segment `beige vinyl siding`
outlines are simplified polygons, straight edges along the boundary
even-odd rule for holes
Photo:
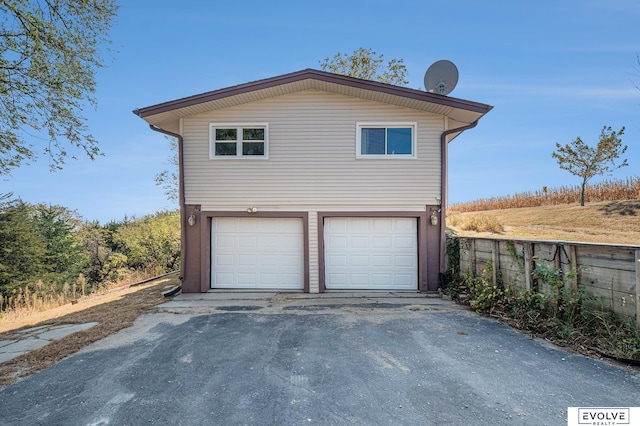
[[[309,293],[319,293],[319,267],[318,248],[319,250],[318,241],[318,216],[316,211],[310,211],[308,217],[308,227],[309,243]]]
[[[444,128],[444,120],[441,116],[397,106],[316,90],[308,90],[214,111],[183,120],[186,204],[202,204],[204,210],[238,210],[253,206],[263,210],[300,208],[321,209],[359,208],[405,210],[435,203],[435,197],[440,197],[440,153],[439,138]],[[355,159],[357,121],[404,122],[417,122],[417,159]],[[269,122],[269,159],[241,158],[209,159],[209,126],[211,122]]]

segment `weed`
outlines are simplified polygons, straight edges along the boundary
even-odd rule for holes
[[[533,278],[540,279],[550,285],[550,293],[543,296],[544,298],[544,306],[549,312],[549,317],[557,319],[563,323],[572,326],[582,318],[583,310],[583,304],[587,298],[584,286],[579,286],[577,290],[565,285],[576,278],[581,269],[577,271],[571,271],[565,274],[562,270],[551,267],[547,264],[542,262],[537,262],[536,266],[532,273]]]
[[[612,312],[593,311],[591,316],[590,331],[595,337],[597,341],[596,347],[601,349],[617,357],[633,359],[640,359],[640,329],[634,321],[628,318],[622,318]]]
[[[467,290],[468,290],[470,306],[477,312],[491,314],[497,305],[504,297],[504,291],[499,287],[490,283],[485,277],[476,277],[471,279],[467,283]]]
[[[494,217],[490,215],[483,215],[473,215],[469,217],[460,225],[462,229],[467,231],[484,232],[500,233],[504,231],[503,225]]]
[[[8,317],[18,317],[34,312],[39,312],[58,307],[76,300],[80,297],[127,285],[159,274],[155,271],[147,272],[129,270],[124,274],[120,275],[112,281],[106,281],[97,286],[92,286],[90,291],[87,291],[86,280],[81,273],[76,281],[70,284],[65,282],[60,288],[48,287],[40,280],[29,286],[14,289],[11,293],[5,296],[0,293],[0,314],[4,314]]]
[[[523,276],[525,272],[525,264],[524,247],[523,250],[523,255],[518,254],[515,245],[512,241],[506,241],[506,249],[510,255],[512,259],[515,262],[518,269],[516,278],[517,280],[517,276]]]
[[[460,273],[460,255],[461,251],[459,238],[453,235],[447,235],[446,242],[446,263],[445,280],[446,284],[445,291],[448,291],[450,285],[459,279]]]
[[[588,299],[583,287],[574,289],[566,285],[579,271],[573,271],[567,274],[540,262],[532,273],[538,278],[547,282],[551,290],[549,294],[545,294],[492,284],[490,279],[491,271],[489,262],[481,277],[466,276],[452,287],[453,298],[460,303],[468,305],[478,313],[498,318],[523,331],[546,338],[557,343],[580,351],[593,350],[622,359],[640,360],[640,329],[633,319],[624,319],[612,312],[603,312],[587,308],[584,302]]]

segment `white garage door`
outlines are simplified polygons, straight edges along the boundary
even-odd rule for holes
[[[396,290],[417,290],[418,275],[417,218],[379,218],[357,217],[327,217],[324,223],[325,271],[325,289]]]
[[[298,218],[246,218],[221,217],[212,219],[211,252],[212,256],[211,273],[211,288],[248,289],[277,289],[300,290],[304,289],[304,277],[303,220]]]

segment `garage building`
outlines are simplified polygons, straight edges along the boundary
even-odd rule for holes
[[[309,69],[217,90],[135,110],[135,114],[147,121],[151,129],[178,139],[180,170],[180,205],[182,221],[182,292],[206,292],[214,290],[265,290],[318,292],[348,290],[437,291],[444,266],[444,241],[448,142],[475,124],[492,106],[457,98]]]

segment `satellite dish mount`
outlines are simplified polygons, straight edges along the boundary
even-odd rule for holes
[[[445,60],[441,60],[432,64],[425,73],[424,80],[424,85],[427,92],[443,95],[447,95],[456,87],[458,80],[458,69],[451,61]]]

